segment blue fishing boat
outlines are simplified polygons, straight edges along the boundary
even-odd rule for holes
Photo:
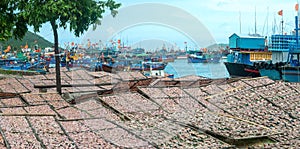
[[[288,64],[281,67],[282,78],[284,81],[291,82],[300,82],[300,53],[299,38],[298,17],[299,16],[295,16],[295,40],[291,41],[289,45],[289,50],[288,57],[287,61],[289,62]]]
[[[295,16],[295,30],[294,34],[290,35],[271,35],[270,51],[272,51],[272,62],[274,62],[273,67],[269,67],[269,69],[265,67],[261,68],[260,66],[259,68],[259,72],[260,70],[262,76],[267,76],[272,79],[276,80],[280,80],[281,79],[288,82],[300,82],[300,68],[299,59],[300,53],[299,38],[298,34],[299,30],[298,25],[298,16]]]
[[[22,72],[29,71],[34,71],[40,73],[45,73],[46,70],[44,68],[45,66],[45,62],[42,60],[33,61],[29,62],[24,61],[18,58],[12,57],[11,57],[7,59],[0,59],[0,67],[2,70],[19,71],[19,72],[24,71]]]
[[[270,61],[272,57],[272,53],[267,50],[269,49],[265,46],[266,44],[266,37],[258,36],[240,36],[235,33],[229,37],[229,46],[231,53],[227,55],[227,61],[225,62],[224,63],[231,77],[257,77],[261,76],[259,71],[256,67],[256,65],[262,62],[266,62]]]
[[[220,62],[222,56],[220,55],[222,54],[212,53],[207,53],[202,51],[198,51],[190,50],[188,52],[187,50],[187,55],[188,63],[216,63]]]
[[[286,35],[276,34],[271,36],[269,46],[269,51],[272,52],[272,61],[268,63],[264,62],[256,64],[255,66],[259,71],[261,75],[262,76],[266,76],[274,80],[281,80],[282,78],[282,74],[281,67],[285,66],[288,62],[287,60],[290,47],[291,44],[296,41],[296,36],[294,35]]]

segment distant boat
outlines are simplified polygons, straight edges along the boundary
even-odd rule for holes
[[[13,58],[4,59],[0,59],[0,68],[3,70],[8,70],[22,72],[28,71],[40,73],[45,73],[46,70],[44,70],[45,64],[43,61],[39,61],[29,62],[23,61],[18,58],[15,58],[11,57]]]
[[[143,74],[148,77],[166,77],[174,79],[172,78],[174,78],[174,74],[168,74],[163,70],[150,70],[152,71],[148,70],[150,71],[143,71]]]
[[[167,65],[167,63],[163,62],[141,62],[143,63],[133,64],[130,69],[131,70],[145,71],[156,70],[164,70]]]
[[[165,71],[164,70],[167,64],[168,63],[160,62],[142,62],[142,69],[140,69],[139,65],[135,65],[137,66],[130,69],[133,70],[138,70],[142,72],[145,76],[154,77],[163,77],[174,78],[174,74],[169,74],[165,73]]]
[[[126,67],[125,65],[121,65],[121,64],[117,62],[115,63],[104,63],[100,61],[96,62],[91,66],[93,67],[90,67],[90,70],[95,71],[103,71],[107,72],[114,73],[118,71],[124,71]]]
[[[111,65],[103,63],[102,66],[102,70],[106,72],[110,72],[111,73],[115,71]]]
[[[201,51],[193,51],[191,50],[187,52],[187,55],[188,63],[216,63],[220,62],[222,56],[218,54],[212,53],[205,53]]]
[[[175,56],[171,55],[167,55],[165,56],[161,56],[162,61],[161,59],[162,62],[168,62],[166,63],[170,62],[174,62],[175,60]]]

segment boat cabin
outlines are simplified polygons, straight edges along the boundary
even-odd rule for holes
[[[266,46],[266,38],[264,37],[258,36],[260,37],[252,36],[240,36],[235,33],[229,37],[229,47],[231,50],[254,51],[264,51]]]
[[[255,62],[262,61],[270,61],[272,58],[272,53],[267,50],[266,37],[258,36],[240,36],[235,33],[229,37],[229,45],[230,49],[232,52],[227,57],[227,61],[230,62],[247,64],[252,65],[254,61]]]

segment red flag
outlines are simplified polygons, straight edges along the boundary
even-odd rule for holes
[[[295,10],[298,11],[299,10],[299,6],[298,2],[295,6]]]
[[[278,11],[278,15],[282,16],[283,14],[283,10],[279,10],[281,11]]]

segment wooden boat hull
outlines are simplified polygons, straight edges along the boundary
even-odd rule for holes
[[[102,70],[106,72],[111,72],[109,73],[115,72],[115,68],[114,70],[113,67],[106,64],[102,64]]]

